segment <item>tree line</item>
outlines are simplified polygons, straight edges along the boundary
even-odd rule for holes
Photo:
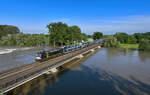
[[[0,45],[3,46],[13,46],[24,47],[28,47],[39,46],[48,45],[49,44],[49,40],[48,42],[49,38],[48,35],[42,34],[28,34],[18,33],[16,34],[8,34],[7,36],[3,36],[0,40]]]
[[[126,33],[119,32],[114,35],[110,35],[108,36],[109,35],[105,36],[105,37],[109,38],[108,42],[105,43],[105,46],[110,47],[119,47],[121,43],[122,44],[139,44],[139,50],[150,50],[150,32],[142,33],[135,33],[131,35],[130,35]]]
[[[0,25],[0,45],[3,46],[16,46],[23,47],[28,46],[26,47],[35,46],[42,46],[49,45],[54,47],[59,46],[72,44],[77,43],[79,43],[83,41],[87,41],[89,37],[95,40],[100,39],[104,37],[109,39],[105,42],[104,46],[107,47],[120,47],[120,44],[139,44],[139,49],[142,50],[150,50],[150,32],[142,33],[135,33],[131,35],[127,34],[128,33],[119,32],[113,35],[105,35],[103,36],[103,33],[99,32],[94,32],[93,35],[88,35],[82,32],[80,28],[81,27],[75,26],[77,25],[69,26],[65,23],[59,22],[55,22],[47,25],[48,30],[48,34],[25,34],[21,32],[17,26],[9,25]]]
[[[47,25],[47,26],[49,33],[47,34],[27,34],[20,32],[19,28],[17,26],[7,25],[0,25],[0,46],[14,46],[25,47],[42,46],[49,45],[55,47],[59,46],[72,44],[77,43],[79,43],[83,41],[87,41],[89,37],[90,38],[96,40],[102,38],[103,36],[104,35],[100,32],[94,32],[94,34],[92,35],[88,35],[86,34],[81,32],[81,30],[78,26],[74,25],[73,26],[69,26],[65,23],[59,22],[55,22]]]
[[[40,46],[43,45],[49,45],[49,36],[44,34],[25,34],[19,31],[21,30],[16,26],[10,25],[0,25],[0,46],[11,46],[26,47]]]

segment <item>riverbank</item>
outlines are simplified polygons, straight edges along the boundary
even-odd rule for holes
[[[22,48],[16,47],[0,47],[0,55],[3,54],[7,54],[17,50],[28,50],[34,48],[32,47],[20,47]]]
[[[124,49],[138,49],[139,48],[139,44],[121,44],[120,47]]]

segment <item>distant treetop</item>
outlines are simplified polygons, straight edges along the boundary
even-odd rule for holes
[[[102,38],[103,37],[103,33],[101,32],[94,32],[93,37],[94,40],[97,40]]]
[[[2,36],[6,36],[8,34],[15,34],[20,32],[19,28],[17,26],[9,25],[0,25],[0,39]]]

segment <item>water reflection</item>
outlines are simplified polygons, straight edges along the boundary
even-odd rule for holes
[[[5,94],[8,95],[38,95],[44,93],[44,88],[45,90],[47,86],[52,84],[53,83],[58,80],[57,75],[56,76],[52,75],[54,76],[51,75],[51,77],[47,75],[42,75],[44,76],[40,76],[40,77],[29,82],[21,86],[20,86],[17,88]]]
[[[150,58],[150,52],[148,51],[139,51],[138,53],[140,60],[144,63],[150,63],[150,60],[149,62]]]
[[[46,89],[54,85],[54,83],[58,82],[60,77],[62,76],[71,70],[75,69],[75,68],[79,67],[79,64],[81,63],[77,63],[71,64],[73,63],[67,63],[69,64],[65,65],[60,68],[58,68],[59,70],[60,71],[54,74],[52,74],[48,75],[50,74],[45,74],[27,83],[12,90],[7,93],[4,94],[7,95],[45,95],[44,92],[45,94],[45,89]]]
[[[100,93],[104,95],[149,95],[150,93],[150,85],[146,84],[141,81],[136,79],[135,77],[131,76],[129,77],[131,78],[135,81],[134,82],[130,81],[127,79],[123,77],[118,75],[111,72],[107,72],[107,71],[102,69],[98,69],[96,70],[95,68],[94,73],[90,73],[93,72],[93,70],[87,67],[85,67],[83,68],[87,70],[89,75],[91,76],[89,77],[94,77],[93,81],[94,80],[95,80],[95,84],[97,84],[97,87],[102,90],[102,91],[103,92],[99,91],[96,93]]]
[[[137,53],[137,50],[123,49],[110,48],[106,48],[105,50],[107,58],[117,57],[124,56],[133,56],[136,51]]]

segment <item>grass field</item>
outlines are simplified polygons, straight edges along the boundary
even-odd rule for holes
[[[139,45],[137,44],[121,44],[121,48],[128,49],[138,49]]]

